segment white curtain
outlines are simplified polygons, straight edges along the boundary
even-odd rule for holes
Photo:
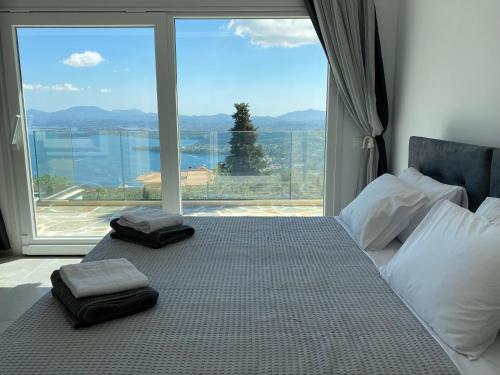
[[[357,186],[359,191],[370,182],[377,177],[378,155],[375,143],[375,137],[383,133],[384,129],[378,117],[375,87],[375,51],[376,21],[375,6],[373,0],[312,0],[321,34],[322,41],[331,69],[335,81],[346,108],[352,117],[356,126],[364,136],[361,147],[361,163]]]

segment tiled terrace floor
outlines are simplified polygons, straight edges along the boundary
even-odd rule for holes
[[[109,221],[113,218],[119,216],[122,212],[141,209],[137,207],[123,206],[39,206],[36,211],[37,213],[37,224],[38,236],[48,236],[52,237],[69,236],[74,236],[77,234],[81,236],[104,236],[109,230]],[[282,206],[278,205],[260,206],[242,206],[222,205],[216,206],[206,206],[184,207],[184,215],[195,216],[298,216],[302,217],[307,216],[321,216],[324,209],[320,206]]]

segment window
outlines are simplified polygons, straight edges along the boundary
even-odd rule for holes
[[[308,19],[176,19],[176,46],[179,126],[180,132],[182,204],[184,213],[198,215],[315,216],[323,213],[326,105],[327,83],[327,62],[312,25]]]
[[[159,207],[189,215],[315,216],[323,214],[323,204],[333,194],[325,194],[332,186],[325,150],[327,95],[327,61],[308,19],[186,19],[163,13],[137,14],[111,13],[35,14],[2,14],[2,46],[10,117],[19,115],[17,126],[11,125],[10,134],[20,134],[9,154],[12,158],[21,227],[18,234],[26,254],[82,253],[109,231],[108,220],[126,210]]]
[[[159,140],[156,89],[154,27],[20,27],[16,28],[25,115],[27,140],[35,219],[36,237],[96,237],[105,235],[109,230],[108,224],[111,218],[126,210],[133,210],[145,206],[161,207],[161,186],[150,178],[160,171]]]

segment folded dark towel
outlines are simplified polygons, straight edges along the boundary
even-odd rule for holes
[[[192,227],[185,225],[178,225],[162,228],[147,234],[137,230],[118,224],[118,219],[113,219],[110,223],[111,228],[115,230],[110,234],[112,238],[119,239],[130,242],[133,242],[145,246],[153,248],[159,248],[188,238],[194,235],[195,231]]]
[[[157,302],[159,295],[157,291],[150,287],[144,287],[116,293],[93,297],[81,298],[78,299],[73,296],[70,290],[62,280],[58,269],[51,274],[52,289],[52,293],[55,298],[59,300],[64,307],[71,322],[74,328],[86,327],[106,321],[127,316],[145,310],[154,306]]]

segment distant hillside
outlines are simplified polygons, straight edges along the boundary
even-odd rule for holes
[[[27,111],[28,121],[28,126],[34,128],[63,128],[86,129],[153,129],[157,127],[157,113],[146,113],[136,109],[124,110],[105,110],[101,108],[92,106],[80,106],[54,112],[47,112],[31,109]],[[290,112],[277,117],[267,116],[253,116],[252,120],[255,126],[263,131],[304,130],[319,130],[324,128],[326,112],[317,110],[307,110]],[[232,127],[233,120],[230,114],[217,114],[213,115],[193,116],[179,115],[180,130],[189,131],[225,131]]]

